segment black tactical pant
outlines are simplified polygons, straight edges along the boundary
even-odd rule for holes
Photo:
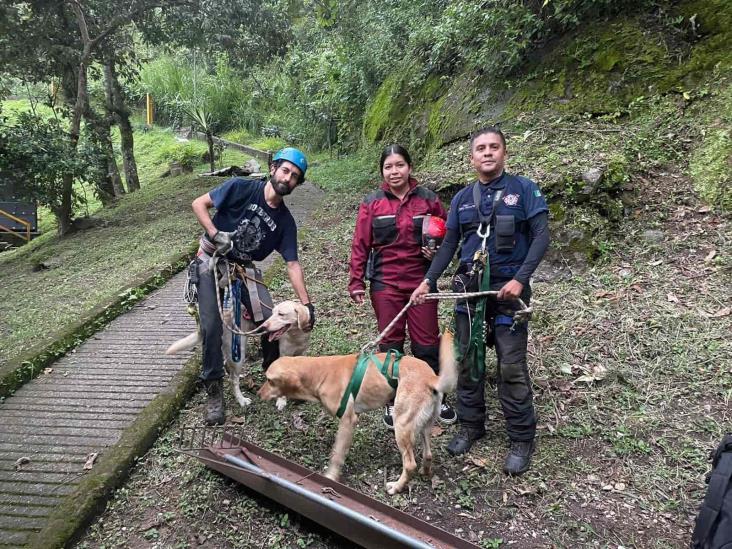
[[[426,362],[435,373],[439,375],[439,346],[431,346],[421,345],[411,342],[411,349],[413,356]],[[379,352],[385,352],[392,349],[404,354],[404,342],[380,343],[378,347]]]
[[[202,368],[200,379],[207,381],[219,379],[225,376],[222,342],[223,328],[217,302],[215,284],[213,274],[210,270],[208,256],[196,259],[199,263],[198,301],[199,317],[199,327],[202,337]],[[262,368],[266,370],[279,356],[279,341],[269,341],[268,336],[264,334],[261,338],[263,358]],[[272,298],[264,285],[257,284],[260,301],[263,303],[262,311],[264,319],[256,324],[258,325],[271,316]],[[250,296],[244,286],[241,292],[241,300],[242,304],[253,319]],[[224,290],[219,290],[221,296]]]
[[[508,313],[521,307],[513,301],[499,302],[489,297],[486,306],[486,343],[488,347],[495,346],[497,361],[498,385],[498,394],[506,423],[509,439],[517,441],[528,441],[534,439],[537,421],[533,404],[533,397],[526,359],[527,353],[528,332],[526,324],[519,324],[513,329],[508,323]],[[462,363],[460,369],[457,390],[457,412],[461,425],[483,432],[486,412],[485,397],[485,374],[480,375],[477,380],[471,379],[471,371],[474,365]],[[460,346],[461,354],[465,354],[470,337],[472,314],[474,310],[474,301],[468,304],[471,314],[456,312],[456,337]],[[528,306],[531,292],[527,284],[522,295],[522,299]],[[491,283],[491,290],[499,290],[507,281]]]

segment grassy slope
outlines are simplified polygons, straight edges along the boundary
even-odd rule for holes
[[[51,341],[59,328],[78,319],[97,305],[114,297],[134,279],[145,273],[158,269],[189,249],[199,229],[190,209],[192,199],[214,186],[217,180],[188,175],[160,178],[168,165],[160,156],[160,150],[176,146],[174,136],[170,131],[153,130],[136,134],[136,149],[142,190],[125,196],[112,208],[96,211],[93,204],[90,209],[103,226],[76,233],[60,240],[52,229],[28,245],[0,254],[0,278],[3,282],[0,291],[0,364],[20,355],[26,350],[47,340]],[[243,155],[227,150],[225,162],[243,161]],[[51,268],[36,270],[35,265],[47,262]],[[194,146],[203,152],[205,146],[195,142]],[[200,164],[199,171],[206,170],[206,165]]]

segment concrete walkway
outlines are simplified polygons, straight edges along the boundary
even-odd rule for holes
[[[69,521],[79,525],[62,527],[62,533],[48,532],[53,524],[64,524],[64,509],[72,509],[80,514],[88,514],[99,507],[99,501],[80,510],[74,502],[107,497],[109,490],[99,490],[88,478],[105,465],[105,457],[113,455],[120,464],[133,462],[134,457],[150,445],[160,426],[155,420],[133,433],[131,427],[142,414],[160,414],[165,412],[149,405],[158,397],[177,393],[186,380],[179,375],[191,357],[191,352],[171,357],[163,354],[169,344],[195,330],[195,322],[186,312],[182,298],[185,272],[172,278],[167,284],[70,353],[57,361],[44,374],[25,385],[0,405],[0,547],[20,547],[32,543],[39,546],[56,546],[90,520],[92,516],[68,517]],[[319,201],[323,193],[307,182],[285,200],[300,226]],[[90,471],[84,465],[92,454],[98,454]],[[266,269],[271,263],[272,256],[262,265]]]

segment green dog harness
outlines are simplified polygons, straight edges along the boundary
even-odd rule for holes
[[[371,353],[367,354],[363,353],[359,355],[356,365],[348,385],[342,397],[336,416],[340,419],[345,412],[351,395],[355,403],[359,391],[370,360],[385,378],[387,382],[393,389],[397,389],[399,374],[399,363],[403,355],[397,351],[391,349],[387,351],[383,362],[379,361],[375,354]]]

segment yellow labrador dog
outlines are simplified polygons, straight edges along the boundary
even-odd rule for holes
[[[309,330],[310,314],[308,308],[298,302],[287,300],[276,305],[272,311],[272,315],[257,328],[250,320],[242,317],[241,330],[250,332],[252,336],[269,334],[269,341],[279,340],[280,356],[297,356],[305,353],[309,342],[310,334]],[[222,348],[225,366],[230,378],[235,398],[241,407],[245,407],[251,404],[251,399],[246,397],[242,394],[239,381],[243,370],[246,354],[247,336],[241,336],[241,357],[239,361],[234,361],[231,356],[232,340],[232,332],[224,327],[222,339]],[[202,341],[198,331],[173,343],[165,352],[170,355],[190,349]],[[223,311],[225,324],[232,326],[232,309],[228,308]],[[278,409],[284,407],[285,403],[284,399],[278,402]]]
[[[396,441],[401,454],[403,467],[401,475],[396,482],[387,483],[387,492],[392,495],[402,491],[416,471],[414,449],[418,436],[423,443],[422,472],[428,477],[431,473],[432,455],[430,445],[431,427],[438,413],[443,394],[454,391],[458,377],[452,335],[447,331],[441,338],[439,358],[440,374],[436,375],[424,361],[408,356],[402,358],[399,365],[398,385],[395,392],[374,364],[370,361],[355,401],[351,398],[340,420],[326,477],[337,480],[351,443],[358,414],[365,411],[382,408],[394,397],[394,422]],[[358,355],[312,357],[284,357],[277,360],[265,371],[267,380],[257,393],[264,400],[278,399],[282,397],[319,402],[331,415],[335,416],[357,363]],[[384,352],[376,355],[380,361],[384,361]]]

